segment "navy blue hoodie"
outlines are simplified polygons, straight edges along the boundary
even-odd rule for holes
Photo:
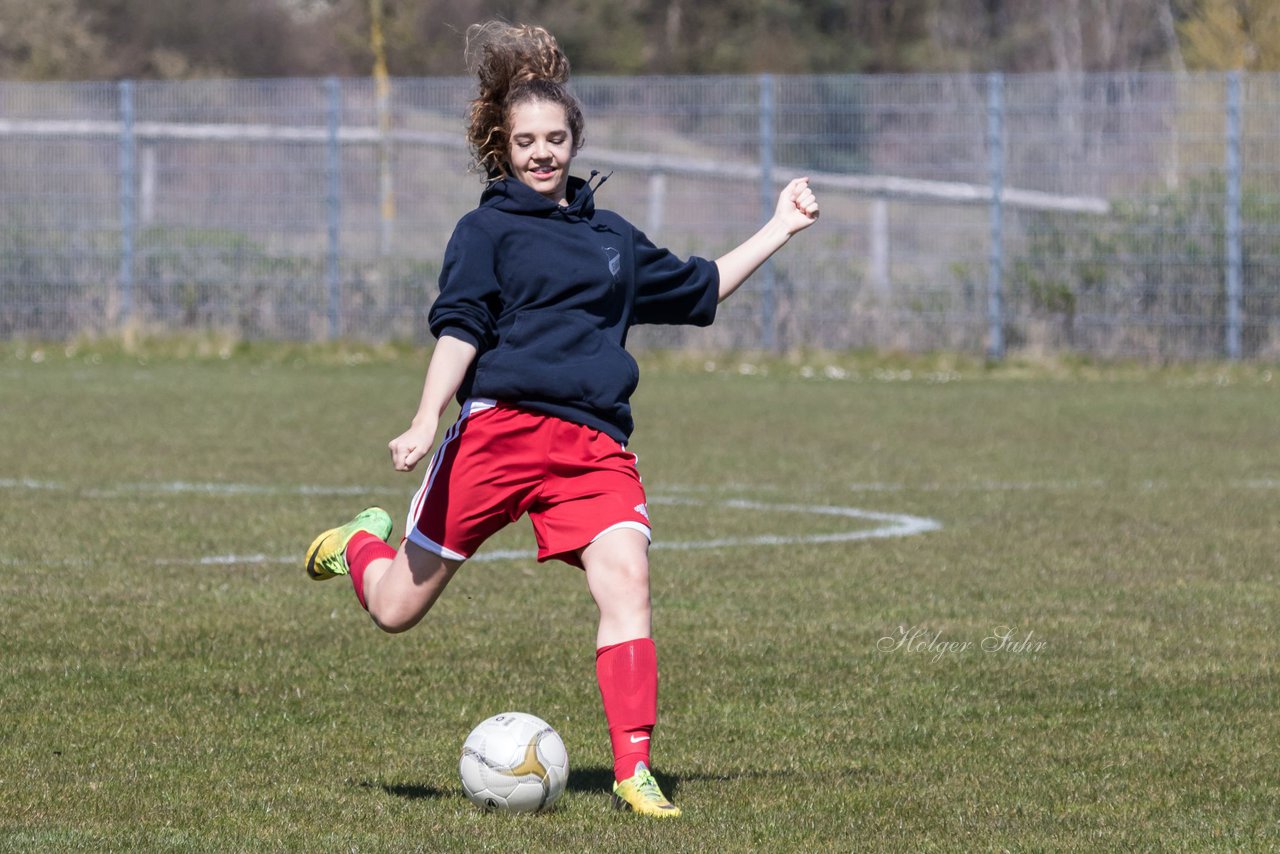
[[[488,185],[478,207],[460,219],[446,249],[438,297],[429,314],[429,326],[435,337],[451,336],[473,344],[479,350],[458,391],[459,402],[471,397],[491,398],[597,429],[625,443],[634,427],[629,401],[640,379],[636,362],[624,349],[630,326],[643,323],[708,325],[714,320],[720,276],[713,261],[695,257],[685,261],[656,246],[620,215],[594,207],[594,188],[577,177],[569,180],[566,206],[558,205],[517,180],[508,177]]]

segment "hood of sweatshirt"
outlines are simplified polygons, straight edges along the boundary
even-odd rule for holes
[[[566,190],[567,205],[561,205],[547,198],[518,180],[510,177],[500,179],[489,184],[482,194],[480,206],[496,208],[505,212],[536,216],[548,216],[559,214],[568,218],[589,218],[595,212],[594,193],[610,177],[606,174],[592,185],[592,181],[600,174],[594,169],[588,181],[570,175]]]

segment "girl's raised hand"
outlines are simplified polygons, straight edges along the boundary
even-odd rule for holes
[[[820,208],[815,195],[808,183],[808,177],[801,177],[793,180],[786,185],[780,194],[775,216],[786,229],[788,235],[794,234],[813,224],[819,218]]]

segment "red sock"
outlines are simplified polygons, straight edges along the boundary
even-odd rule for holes
[[[597,650],[596,663],[597,676],[609,729],[614,759],[615,778],[620,782],[634,775],[636,763],[643,762],[649,766],[651,737],[656,721],[658,675],[654,642],[648,638],[639,638],[618,644],[601,647]]]
[[[370,563],[375,560],[385,558],[390,559],[395,557],[396,550],[375,535],[366,531],[358,531],[348,543],[345,554],[349,572],[357,598],[363,609],[368,610],[364,594],[364,573]]]

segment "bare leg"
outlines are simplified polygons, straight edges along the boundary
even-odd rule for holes
[[[601,537],[581,552],[589,588],[601,612],[597,638],[596,671],[609,732],[614,762],[614,803],[645,815],[675,817],[681,812],[667,799],[649,773],[651,744],[657,719],[658,677],[656,651],[651,636],[651,607],[649,589],[648,540],[641,532],[621,528]]]
[[[415,626],[432,607],[462,562],[445,559],[406,540],[394,558],[371,561],[365,571],[363,580],[365,600],[370,614],[379,628],[389,633],[403,632]]]
[[[651,637],[651,610],[649,585],[648,540],[641,532],[625,528],[608,532],[582,550],[581,555],[585,570],[588,587],[600,611],[596,643],[597,648],[634,639]]]

